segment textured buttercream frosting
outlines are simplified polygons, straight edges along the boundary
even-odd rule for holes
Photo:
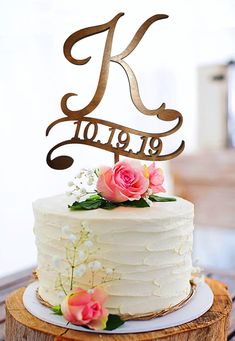
[[[70,211],[67,206],[72,200],[63,195],[36,200],[33,205],[35,219],[34,229],[38,253],[38,262],[39,294],[46,301],[53,305],[61,304],[61,292],[55,288],[59,269],[55,269],[53,259],[63,259],[65,255],[65,242],[61,237],[61,231],[65,225],[74,233],[79,233],[84,222],[89,225],[95,236],[94,242],[97,249],[94,258],[100,261],[104,267],[115,268],[118,278],[104,285],[108,295],[107,307],[110,313],[121,314],[139,315],[163,310],[175,305],[187,297],[190,292],[190,282],[192,267],[191,257],[193,238],[193,204],[180,198],[173,202],[154,203],[151,208],[119,207],[112,210],[99,209],[88,211]],[[61,274],[66,277],[68,270],[62,263],[59,270]],[[79,282],[86,287],[88,279],[84,275]]]

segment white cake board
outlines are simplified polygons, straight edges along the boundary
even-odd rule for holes
[[[86,332],[97,333],[116,334],[146,332],[169,328],[189,322],[199,317],[209,310],[213,303],[213,292],[207,284],[203,282],[199,284],[193,296],[183,307],[176,311],[168,314],[164,316],[145,321],[128,321],[117,329],[112,331],[96,331],[87,329],[80,326],[77,326],[67,322],[63,317],[54,314],[51,309],[41,304],[37,298],[36,293],[38,286],[38,282],[32,282],[26,289],[23,296],[23,302],[26,309],[33,315],[39,319],[54,325],[69,329]]]

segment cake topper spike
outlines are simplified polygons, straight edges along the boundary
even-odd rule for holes
[[[54,169],[67,169],[72,165],[74,160],[69,156],[64,155],[51,158],[53,152],[62,146],[69,144],[84,144],[99,148],[114,153],[114,161],[117,162],[120,155],[132,158],[152,161],[161,160],[169,160],[179,155],[184,149],[184,141],[182,141],[179,147],[173,152],[169,154],[161,155],[162,147],[162,142],[161,138],[171,135],[181,127],[183,120],[181,113],[175,110],[170,109],[166,109],[164,102],[158,109],[149,109],[145,107],[140,96],[137,79],[132,69],[124,60],[137,46],[150,26],[156,21],[169,17],[163,14],[154,15],[148,19],[142,24],[125,50],[121,53],[115,56],[111,56],[114,32],[118,21],[125,13],[119,13],[113,19],[106,23],[101,25],[85,28],[74,33],[65,41],[64,48],[64,54],[68,61],[76,65],[84,65],[88,63],[91,57],[79,60],[73,57],[71,51],[74,45],[81,40],[93,35],[108,31],[106,42],[104,49],[98,84],[94,95],[90,102],[83,108],[78,110],[72,110],[68,108],[68,100],[76,93],[69,93],[63,96],[61,103],[61,108],[66,117],[61,118],[51,123],[47,128],[46,135],[48,135],[53,126],[61,122],[69,121],[73,121],[76,127],[74,136],[70,139],[62,142],[53,147],[49,152],[47,156],[47,162],[50,167]],[[155,116],[159,119],[165,121],[171,121],[178,120],[175,126],[170,130],[160,133],[150,133],[141,131],[104,120],[86,116],[96,109],[104,96],[108,79],[110,62],[115,62],[122,66],[128,78],[131,98],[134,105],[140,112],[146,115]],[[138,150],[134,151],[129,148],[132,135],[138,136],[140,141]],[[102,127],[109,131],[109,137],[107,142],[102,142],[99,138],[99,129]],[[81,126],[83,121],[86,125],[81,133]]]

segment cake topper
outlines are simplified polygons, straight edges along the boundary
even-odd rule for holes
[[[148,109],[144,104],[140,96],[138,84],[135,74],[125,59],[137,46],[150,26],[155,22],[159,20],[168,18],[168,16],[163,14],[154,15],[148,19],[142,24],[125,50],[119,54],[112,56],[112,46],[115,29],[118,21],[125,13],[119,13],[111,20],[104,24],[90,27],[79,30],[68,37],[64,45],[64,54],[67,60],[76,65],[84,65],[88,63],[91,57],[83,59],[77,59],[72,56],[71,51],[74,45],[81,40],[93,35],[108,31],[103,56],[98,83],[94,96],[88,104],[83,108],[76,110],[71,110],[68,106],[68,100],[73,96],[78,96],[74,93],[68,93],[63,96],[61,102],[61,109],[65,116],[56,120],[49,125],[46,131],[47,136],[52,128],[59,123],[70,121],[74,122],[75,126],[75,132],[73,137],[57,144],[48,152],[47,159],[47,163],[51,168],[60,170],[69,168],[73,163],[73,158],[69,156],[63,155],[52,158],[52,153],[59,148],[65,145],[72,144],[83,144],[88,145],[114,153],[114,161],[117,162],[120,155],[135,159],[154,161],[169,160],[179,155],[183,151],[185,144],[183,140],[179,147],[174,151],[168,154],[161,155],[163,145],[162,138],[170,135],[176,132],[181,127],[183,120],[181,113],[172,109],[166,109],[164,102],[158,109]],[[131,99],[134,105],[142,114],[152,116],[164,121],[172,121],[177,120],[176,125],[168,131],[157,133],[149,133],[104,120],[87,116],[97,108],[105,93],[111,61],[121,65],[126,74],[129,84]],[[105,129],[109,132],[108,141],[102,142],[99,138],[99,133],[100,129]],[[139,146],[135,152],[130,147],[130,143],[133,136],[139,137]],[[84,124],[82,129],[81,123],[85,123]]]

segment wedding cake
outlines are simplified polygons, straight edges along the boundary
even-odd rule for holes
[[[71,196],[59,195],[34,201],[33,207],[35,218],[34,230],[38,252],[38,264],[37,273],[39,280],[39,288],[38,293],[42,300],[52,306],[59,306],[64,298],[73,288],[80,287],[85,290],[101,286],[105,291],[107,295],[105,306],[109,313],[118,315],[125,319],[150,317],[162,312],[167,311],[176,306],[189,297],[191,290],[190,282],[192,269],[192,261],[191,257],[193,238],[193,204],[181,198],[167,198],[163,196],[149,196],[153,202],[149,205],[149,199],[145,198],[147,204],[140,208],[137,203],[144,199],[128,201],[129,205],[119,202],[114,209],[80,209],[80,203],[88,202],[93,203],[98,199],[94,197],[90,199],[78,202],[71,206]],[[155,187],[163,189],[162,185],[163,177],[158,169],[151,166],[153,171],[148,173],[148,181],[154,189],[154,180],[159,180]],[[110,186],[105,187],[110,191],[105,193],[104,180],[100,174],[97,187],[107,196],[111,195]],[[116,198],[127,193],[120,186],[115,189]],[[129,162],[119,162],[125,166],[130,167]],[[116,164],[112,169],[118,169],[122,173],[124,168],[119,169]],[[109,179],[106,168],[102,173]],[[143,182],[134,188],[142,188]],[[74,189],[79,188],[72,182]],[[77,194],[72,190],[71,195]]]
[[[164,177],[161,169],[156,166],[155,161],[167,161],[177,156],[184,150],[185,144],[183,140],[175,150],[164,148],[164,139],[178,131],[184,121],[181,113],[173,109],[168,109],[164,102],[156,109],[148,109],[144,104],[140,95],[137,79],[131,67],[125,59],[137,46],[150,26],[155,22],[167,18],[164,14],[153,15],[141,25],[126,48],[120,54],[112,55],[112,47],[115,30],[118,20],[125,14],[121,12],[105,24],[92,26],[76,31],[67,38],[64,45],[64,54],[68,61],[76,65],[86,65],[91,57],[77,59],[73,54],[73,46],[85,38],[107,31],[99,79],[94,96],[85,107],[73,111],[68,105],[71,97],[76,96],[75,92],[68,92],[61,98],[61,109],[65,117],[58,118],[47,127],[46,134],[48,136],[52,128],[61,123],[72,124],[74,133],[51,148],[47,155],[46,162],[52,169],[65,170],[73,164],[74,160],[70,155],[54,153],[59,148],[69,145],[87,145],[112,153],[114,158],[114,165],[81,170],[69,185],[70,189],[68,193],[37,200],[33,205],[35,220],[34,229],[38,254],[38,266],[36,272],[38,280],[37,296],[40,302],[47,306],[70,323],[96,330],[114,330],[130,319],[149,319],[160,316],[178,309],[191,298],[195,287],[191,281],[192,267],[193,219],[194,209],[193,204],[184,199],[157,195],[165,191],[163,184]],[[138,111],[152,119],[149,123],[150,131],[140,131],[135,121],[133,127],[129,127],[97,117],[88,116],[97,108],[105,93],[110,67],[113,62],[123,68],[129,83],[131,100]],[[155,126],[158,120],[172,123],[167,131],[164,124],[157,133]],[[111,101],[110,112],[116,102]],[[143,164],[138,160],[145,160],[147,164]]]

